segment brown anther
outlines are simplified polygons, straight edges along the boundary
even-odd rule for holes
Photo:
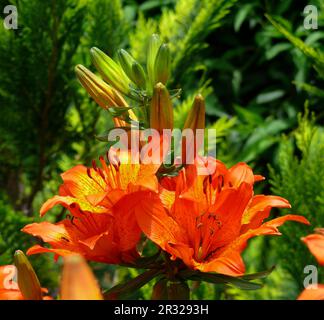
[[[87,168],[87,176],[88,174],[89,178],[92,178],[91,173],[91,172],[90,168]]]
[[[96,162],[95,160],[92,160],[92,166],[95,171],[97,171],[97,167]]]

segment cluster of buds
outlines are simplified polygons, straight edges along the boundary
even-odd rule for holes
[[[85,67],[81,65],[76,66],[76,73],[79,80],[82,85],[99,106],[110,112],[114,120],[115,127],[130,129],[154,129],[161,133],[165,130],[174,130],[173,99],[178,98],[182,90],[168,90],[167,83],[170,77],[170,71],[171,65],[170,52],[168,44],[164,43],[157,34],[153,34],[149,41],[147,54],[146,67],[143,67],[130,53],[123,49],[118,50],[116,61],[97,48],[92,48],[90,52],[92,61],[101,77],[99,77]],[[191,129],[194,133],[198,129],[205,130],[205,104],[204,99],[200,94],[195,97],[191,110],[188,114],[183,128],[176,129]],[[188,148],[188,143],[185,144],[183,138],[181,146],[184,158]],[[190,143],[190,149],[197,150],[197,143],[194,138]],[[100,140],[107,141],[107,134],[99,136]]]

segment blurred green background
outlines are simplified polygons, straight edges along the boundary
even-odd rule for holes
[[[37,241],[19,231],[26,223],[39,220],[39,209],[44,200],[56,194],[60,183],[59,173],[79,163],[89,165],[92,159],[105,152],[106,145],[95,140],[95,135],[105,131],[111,124],[111,118],[91,100],[74,76],[74,66],[80,63],[93,70],[90,62],[89,49],[95,45],[113,57],[118,48],[125,48],[144,64],[148,37],[155,31],[169,42],[172,55],[172,78],[168,87],[183,88],[182,98],[175,105],[176,121],[182,123],[194,95],[201,91],[207,98],[207,124],[217,130],[217,157],[229,166],[240,161],[246,161],[257,173],[265,175],[268,179],[258,185],[258,193],[274,193],[288,199],[292,205],[291,212],[305,215],[312,223],[311,228],[288,222],[282,229],[283,236],[279,238],[262,238],[251,241],[244,255],[249,272],[261,271],[276,265],[275,271],[266,279],[264,288],[257,291],[241,291],[235,288],[192,283],[192,299],[295,299],[303,288],[304,266],[317,263],[299,239],[320,226],[324,227],[324,37],[324,1],[217,0],[149,0],[145,1],[125,0],[0,0],[0,10],[10,3],[18,7],[18,30],[7,30],[0,24],[0,265],[10,263],[15,249],[25,250]],[[31,258],[43,285],[55,294],[61,263],[55,263],[49,254]],[[92,264],[103,287],[107,288],[137,275],[137,271],[119,267]],[[305,31],[303,10],[307,4],[314,4],[318,10],[318,29]],[[150,299],[151,283],[130,298]],[[47,215],[46,219],[57,222],[65,213],[58,208]],[[319,269],[319,281],[324,283],[324,271]],[[273,217],[290,212],[272,211]]]

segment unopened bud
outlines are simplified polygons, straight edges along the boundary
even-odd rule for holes
[[[131,82],[123,70],[121,66],[99,49],[97,48],[92,48],[90,52],[92,60],[96,68],[102,76],[105,81],[106,81],[113,87],[122,93],[126,95],[130,95],[130,84]]]
[[[150,127],[159,131],[160,133],[164,129],[173,129],[173,111],[172,104],[169,93],[166,87],[162,83],[158,83],[154,88],[153,93],[151,104],[150,115]]]
[[[121,66],[129,78],[140,88],[144,89],[146,84],[145,75],[145,73],[142,67],[126,50],[122,49],[121,48],[118,52],[118,56],[119,62]]]
[[[205,101],[201,94],[198,94],[195,98],[191,109],[186,119],[183,129],[185,129],[189,128],[193,130],[200,129],[205,129]]]
[[[158,51],[161,45],[161,41],[158,35],[157,34],[153,34],[150,39],[148,47],[147,60],[147,70],[149,81],[153,88],[156,83],[155,80],[155,62]]]
[[[85,67],[81,65],[77,65],[75,69],[77,77],[82,85],[87,91],[90,96],[94,99],[96,103],[104,109],[107,109],[111,107],[127,106],[126,102],[123,98],[118,92],[118,91],[113,88],[106,83]]]
[[[154,66],[155,72],[155,83],[161,82],[165,85],[169,77],[170,71],[170,53],[169,48],[167,44],[162,44],[158,50]]]
[[[40,283],[34,270],[32,266],[27,258],[22,251],[18,250],[15,252],[14,259],[15,265],[17,269],[17,280],[19,288],[25,300],[42,300],[42,291]]]
[[[191,130],[192,137],[190,138],[187,136],[182,138],[182,164],[191,164],[194,160],[198,154],[200,149],[203,145],[204,141],[205,117],[205,103],[204,98],[199,93],[195,98],[191,109],[187,117],[183,128],[183,132],[190,131]]]

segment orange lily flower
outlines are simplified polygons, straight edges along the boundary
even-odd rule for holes
[[[136,245],[140,239],[141,231],[135,219],[134,211],[144,200],[149,202],[157,198],[158,182],[155,174],[161,164],[132,164],[130,154],[121,152],[118,164],[107,164],[102,156],[100,157],[101,169],[94,164],[92,169],[79,165],[62,174],[63,183],[60,188],[59,195],[52,198],[45,202],[40,211],[41,217],[54,206],[60,204],[67,208],[71,213],[73,217],[54,224],[47,222],[35,223],[25,226],[22,231],[41,238],[45,242],[50,244],[52,248],[45,248],[39,245],[34,246],[28,250],[27,254],[33,254],[47,252],[54,252],[56,257],[70,255],[76,253],[83,255],[86,259],[101,262],[110,263],[133,262],[138,256]]]
[[[148,237],[171,255],[171,259],[181,258],[187,266],[193,269],[197,269],[204,272],[215,272],[235,276],[244,275],[245,267],[241,254],[250,238],[261,235],[281,235],[277,228],[288,220],[297,221],[306,224],[310,224],[305,217],[294,215],[288,215],[274,219],[264,223],[263,220],[269,216],[272,207],[289,208],[290,204],[285,199],[276,196],[254,195],[253,188],[254,182],[263,179],[263,177],[253,175],[251,168],[244,163],[240,163],[229,169],[218,160],[214,160],[216,164],[216,170],[212,175],[197,176],[195,166],[189,166],[181,171],[177,178],[168,178],[161,182],[164,188],[161,193],[161,203],[142,211],[136,210],[139,226]]]
[[[318,262],[322,266],[324,266],[324,228],[318,228],[314,230],[318,233],[307,236],[301,239],[307,246]],[[299,295],[298,300],[324,300],[324,284],[319,284],[319,285],[308,287]]]

